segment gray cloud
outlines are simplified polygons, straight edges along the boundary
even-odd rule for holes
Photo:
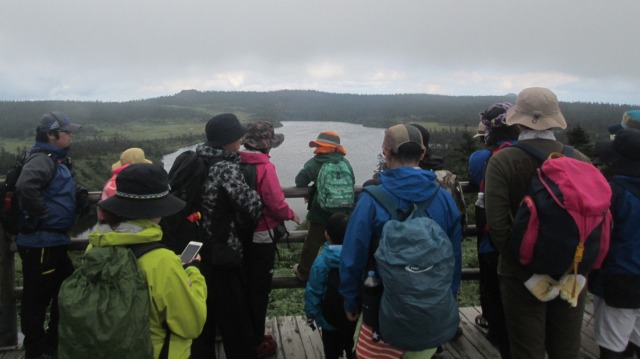
[[[62,0],[27,4],[18,0],[9,0],[0,4],[0,100],[30,99],[128,100],[173,94],[183,89],[263,91],[290,88],[356,93],[434,93],[452,95],[473,95],[515,93],[528,86],[552,87],[561,100],[639,104],[640,50],[634,37],[640,29],[635,18],[640,11],[638,0],[618,0],[614,2],[569,0],[518,2],[504,0],[312,1],[218,1],[120,0],[105,2]]]

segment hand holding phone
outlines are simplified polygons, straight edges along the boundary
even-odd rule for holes
[[[181,253],[180,257],[182,264],[186,264],[191,262],[196,256],[200,250],[203,244],[200,242],[192,241],[187,244],[187,245],[182,253]]]

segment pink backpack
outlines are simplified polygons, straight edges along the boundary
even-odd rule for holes
[[[608,251],[610,238],[611,214],[609,210],[612,192],[608,182],[594,165],[571,158],[574,149],[566,145],[561,153],[553,152],[548,157],[529,145],[517,143],[514,147],[521,149],[540,160],[542,164],[532,176],[527,193],[521,202],[514,219],[514,225],[507,243],[522,265],[528,267],[535,273],[559,276],[569,272],[581,274],[585,274],[600,267]]]

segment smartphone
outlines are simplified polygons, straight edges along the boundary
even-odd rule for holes
[[[181,260],[182,263],[185,264],[190,262],[193,260],[200,250],[203,244],[200,242],[190,241],[187,245],[183,251],[180,256]]]

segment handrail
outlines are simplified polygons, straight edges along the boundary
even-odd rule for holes
[[[22,299],[23,292],[22,287],[15,287],[15,253],[17,249],[14,242],[7,238],[5,233],[0,227],[0,350],[13,350],[18,346],[17,329],[17,301]],[[306,283],[294,277],[273,277],[272,282],[272,289],[304,288]],[[286,198],[305,198],[309,193],[309,187],[282,187]],[[279,243],[303,243],[307,233],[306,229],[290,231],[289,239]],[[467,268],[462,270],[462,280],[479,280],[479,268]],[[88,243],[88,238],[73,238],[69,249],[81,251],[85,249]],[[464,237],[476,235],[476,229],[474,225],[466,225],[463,229]],[[99,201],[100,192],[89,192],[89,202],[94,205]],[[472,191],[467,182],[460,182],[463,192],[467,193]],[[361,192],[362,186],[355,186],[356,195]]]

